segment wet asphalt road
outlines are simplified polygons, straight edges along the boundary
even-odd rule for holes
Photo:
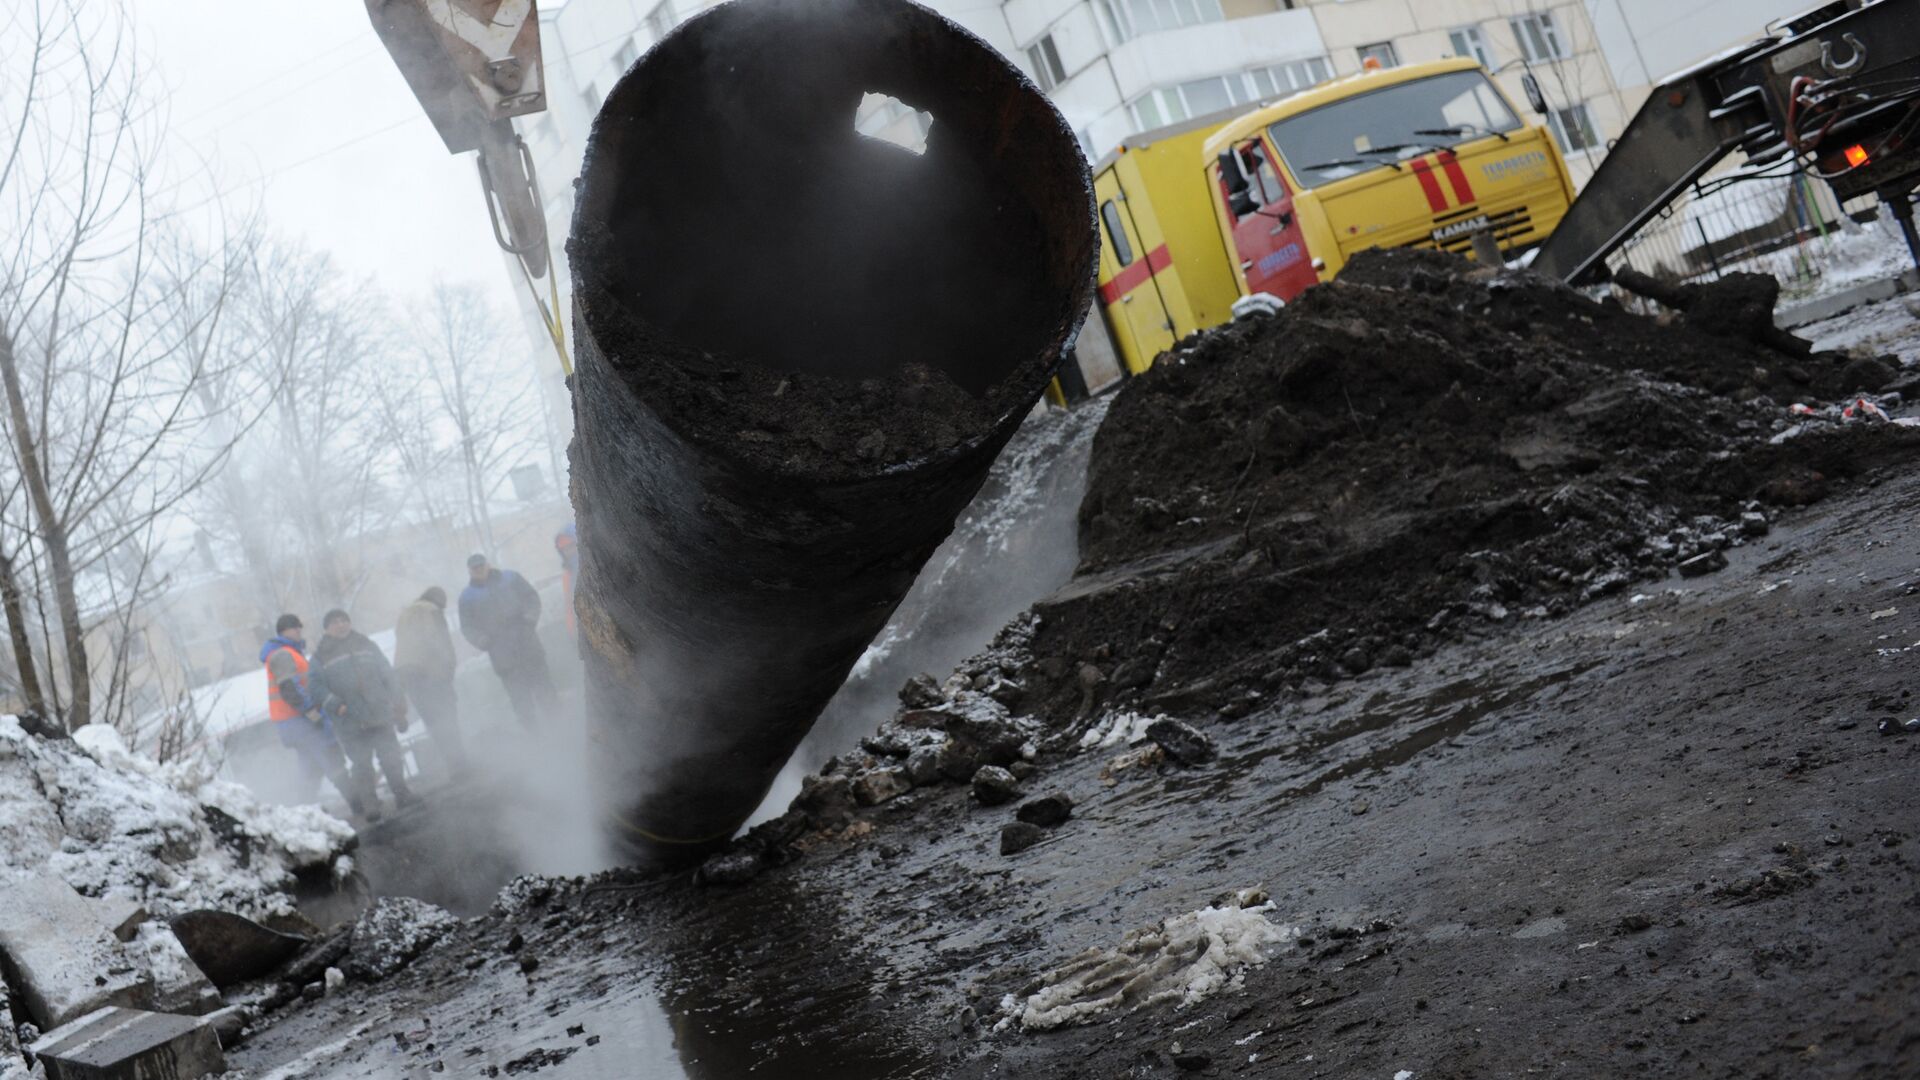
[[[1046,761],[1026,789],[1070,793],[1075,817],[1030,851],[1003,858],[996,841],[1012,807],[975,808],[958,785],[924,789],[868,811],[849,837],[814,837],[807,857],[739,889],[697,888],[683,877],[563,883],[508,914],[477,919],[394,979],[293,1009],[230,1055],[255,1078],[534,1075],[557,1078],[1274,1076],[1463,1078],[1536,1075],[1785,1077],[1920,1075],[1920,885],[1914,877],[1920,735],[1880,736],[1879,720],[1920,716],[1920,537],[1911,526],[1920,477],[1846,491],[1782,523],[1711,577],[1646,585],[1559,621],[1524,623],[1402,670],[1375,672],[1234,721],[1197,721],[1220,742],[1221,760],[1209,766],[1108,770],[1115,750]],[[1042,1036],[993,1028],[1001,998],[1079,951],[1258,883],[1303,938],[1229,991],[1183,1011],[1161,1006]]]

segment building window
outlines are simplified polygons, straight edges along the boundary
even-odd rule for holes
[[[1224,20],[1220,0],[1126,0],[1125,11],[1130,18],[1132,34],[1140,34]]]
[[[615,67],[622,72],[628,69],[637,60],[639,53],[638,46],[630,36],[615,53]]]
[[[1520,45],[1523,56],[1530,62],[1541,62],[1564,59],[1570,55],[1565,47],[1551,12],[1540,12],[1514,18],[1509,23]]]
[[[1122,4],[1124,0],[1095,0],[1094,6],[1109,46],[1116,46],[1132,38],[1131,27]]]
[[[596,84],[589,82],[582,92],[582,97],[589,112],[597,112],[601,101],[600,94]]]
[[[1134,256],[1119,214],[1116,203],[1110,199],[1101,205],[1101,217],[1108,233],[1109,242],[1118,266],[1123,268],[1133,263]]]
[[[1066,80],[1066,73],[1050,33],[1026,49],[1028,59],[1037,83],[1043,91],[1051,91]]]
[[[1148,130],[1214,112],[1284,95],[1310,87],[1333,77],[1332,62],[1324,56],[1252,69],[1248,71],[1196,80],[1149,92],[1132,103],[1131,112],[1138,130]]]
[[[1308,88],[1332,78],[1334,73],[1331,61],[1325,57],[1314,58],[1254,69],[1246,73],[1252,84],[1254,98],[1269,98]]]
[[[656,44],[674,27],[676,21],[670,0],[662,0],[644,19],[645,27]]]
[[[1390,41],[1360,46],[1357,51],[1360,62],[1363,68],[1367,67],[1369,61],[1374,61],[1380,68],[1390,68],[1398,66],[1399,62],[1396,49]]]
[[[1587,103],[1580,103],[1569,107],[1550,110],[1548,118],[1549,126],[1564,152],[1568,153],[1590,149],[1599,146],[1600,140]]]
[[[1485,38],[1478,25],[1472,25],[1451,30],[1449,35],[1453,56],[1474,59],[1484,67],[1491,69],[1493,66]]]

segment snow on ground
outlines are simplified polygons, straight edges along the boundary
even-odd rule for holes
[[[1026,1031],[1043,1031],[1081,1023],[1117,1009],[1131,1009],[1169,1002],[1188,1007],[1222,990],[1239,988],[1244,970],[1263,965],[1276,948],[1296,938],[1298,929],[1273,923],[1265,914],[1273,908],[1258,889],[1244,891],[1236,901],[1175,916],[1156,926],[1130,931],[1116,949],[1091,949],[1042,977],[1040,988],[1020,1000],[1009,996],[1002,1010]]]
[[[289,890],[298,871],[333,866],[355,839],[351,827],[315,807],[268,806],[238,784],[212,779],[203,766],[159,765],[128,751],[114,730],[101,724],[83,727],[70,742],[29,736],[15,717],[0,715],[0,871],[49,870],[86,896],[135,899],[159,917],[197,908],[219,908],[255,918],[292,912]]]
[[[1812,341],[1816,349],[1857,352],[1872,355],[1894,354],[1906,366],[1920,365],[1920,294],[1890,299],[1861,307],[1832,319],[1800,327],[1795,333]]]

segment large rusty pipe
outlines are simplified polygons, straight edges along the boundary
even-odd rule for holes
[[[615,833],[636,856],[677,862],[707,853],[738,829],[946,534],[1070,347],[1091,297],[1097,251],[1089,170],[1072,134],[1044,94],[987,44],[931,10],[901,0],[736,0],[694,18],[661,41],[611,89],[592,127],[568,249],[574,276],[576,438],[569,453],[582,556],[577,594],[595,767]],[[857,133],[855,116],[865,93],[887,95],[933,118],[921,153]]]

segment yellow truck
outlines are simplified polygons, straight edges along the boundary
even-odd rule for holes
[[[1129,372],[1141,372],[1180,336],[1230,320],[1236,299],[1264,293],[1285,301],[1336,274],[1355,253],[1370,247],[1431,247],[1470,254],[1476,233],[1488,232],[1508,258],[1544,241],[1575,196],[1561,153],[1544,125],[1526,123],[1477,62],[1454,59],[1360,72],[1237,115],[1219,114],[1133,136],[1093,167],[1103,242],[1097,298],[1120,359]]]

